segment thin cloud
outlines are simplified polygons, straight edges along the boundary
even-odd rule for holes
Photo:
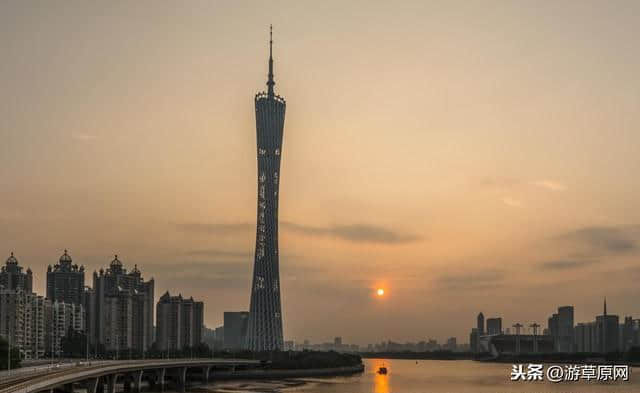
[[[202,289],[213,288],[236,289],[246,289],[251,280],[253,268],[253,260],[248,261],[204,262],[178,262],[162,264],[145,264],[144,271],[151,272],[155,275],[163,277],[169,277],[173,288],[193,288]],[[286,264],[286,268],[282,268],[285,263],[281,263],[281,277],[283,281],[295,280],[299,277],[309,277],[320,272],[319,268],[312,266]]]
[[[522,201],[519,200],[511,197],[503,197],[502,200],[502,202],[506,205],[513,207],[522,207],[523,205]]]
[[[532,184],[538,187],[553,191],[560,191],[558,192],[564,191],[568,188],[563,184],[559,182],[551,180],[540,180],[532,182]]]
[[[546,261],[539,264],[542,269],[549,270],[566,270],[577,269],[582,268],[595,263],[595,260],[554,260],[550,261]]]
[[[440,276],[437,280],[440,286],[449,290],[468,290],[487,289],[499,287],[503,285],[505,278],[504,272],[495,270],[489,270],[487,271],[481,271],[472,273],[454,274]]]
[[[97,139],[98,137],[97,135],[82,133],[73,133],[71,137],[76,140],[81,141],[89,141]]]
[[[402,233],[380,226],[364,224],[335,225],[328,227],[320,227],[304,225],[286,221],[281,221],[280,227],[285,230],[309,236],[331,236],[339,239],[356,243],[368,243],[399,244],[417,241],[421,239],[419,235],[408,233]],[[174,225],[177,229],[183,232],[198,234],[231,234],[245,232],[252,230],[255,226],[248,223],[179,223]],[[205,254],[208,251],[218,251],[216,250],[203,250]]]
[[[227,234],[250,231],[253,227],[251,224],[247,223],[178,223],[174,224],[177,229],[183,232],[198,234]]]
[[[320,227],[303,225],[289,222],[282,222],[281,225],[284,229],[309,236],[331,236],[339,239],[356,243],[372,243],[395,244],[407,243],[417,241],[422,238],[418,235],[406,233],[400,233],[384,227],[365,224],[338,225],[327,227]]]
[[[485,177],[479,180],[479,185],[484,188],[497,189],[507,189],[516,186],[522,182],[516,178],[510,177]]]
[[[153,272],[156,275],[164,277],[171,277],[171,282],[173,287],[194,288],[206,288],[211,287],[231,289],[244,288],[247,286],[250,279],[252,263],[228,262],[217,262],[213,263],[199,262],[177,262],[169,264],[151,264],[145,265],[145,271]]]
[[[197,257],[202,257],[225,258],[249,258],[253,255],[248,252],[238,251],[234,251],[214,249],[198,249],[192,250],[185,251],[182,255],[192,256]]]
[[[619,254],[631,253],[637,250],[640,237],[640,226],[614,226],[610,227],[588,226],[556,236],[554,240],[575,245],[589,248],[592,253]]]

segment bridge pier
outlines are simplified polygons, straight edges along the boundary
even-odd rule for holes
[[[162,368],[157,371],[156,380],[157,384],[161,387],[159,388],[163,388],[165,384],[165,380],[166,370],[165,368]]]
[[[105,382],[104,377],[97,377],[96,380],[96,389],[95,393],[104,393],[105,390],[104,387]],[[90,393],[89,391],[88,393]]]
[[[141,389],[142,382],[143,370],[142,370],[135,372],[132,374],[133,380],[134,393],[140,393]]]
[[[73,393],[73,385],[72,383],[68,383],[63,385],[55,387],[49,390],[49,393]]]
[[[116,388],[117,374],[112,374],[107,376],[107,383],[108,387],[107,389],[107,393],[116,393]]]
[[[95,377],[97,378],[92,378],[86,381],[86,385],[87,393],[98,393],[99,377]]]
[[[178,369],[177,378],[177,385],[181,392],[185,390],[186,386],[186,381],[187,367],[182,367]]]
[[[209,381],[209,375],[211,367],[212,366],[203,366],[202,371],[202,380],[203,384],[207,384]]]

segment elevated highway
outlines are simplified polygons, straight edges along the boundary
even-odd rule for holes
[[[161,387],[169,383],[182,390],[187,383],[197,381],[206,383],[216,371],[231,372],[258,368],[262,367],[260,361],[254,360],[220,359],[174,359],[164,360],[156,359],[154,360],[135,360],[82,362],[51,367],[38,367],[23,371],[15,370],[10,374],[4,373],[0,379],[0,393],[72,393],[75,387],[86,389],[87,393],[116,393],[118,387],[122,387],[125,392],[139,392],[143,381],[152,386]]]

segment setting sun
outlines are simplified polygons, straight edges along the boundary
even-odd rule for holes
[[[383,296],[385,293],[384,289],[380,288],[378,289],[377,290],[377,295],[379,296]]]

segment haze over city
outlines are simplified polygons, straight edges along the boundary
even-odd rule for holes
[[[34,270],[34,290],[43,294],[46,266],[56,262],[65,248],[89,273],[106,266],[116,253],[129,269],[136,263],[145,277],[156,279],[156,298],[166,290],[204,300],[206,325],[221,325],[223,311],[248,309],[255,241],[256,177],[254,94],[266,86],[269,22],[274,24],[275,88],[288,99],[280,187],[280,269],[285,339],[320,341],[341,336],[348,342],[363,344],[389,339],[407,341],[456,336],[464,342],[479,310],[512,321],[544,321],[558,305],[574,304],[576,321],[588,320],[601,310],[604,295],[612,313],[637,315],[640,232],[639,154],[640,57],[633,38],[639,36],[640,3],[619,1],[614,8],[603,2],[575,1],[544,3],[469,1],[443,4],[364,2],[273,2],[249,5],[235,2],[134,2],[91,4],[75,1],[37,4],[11,1],[0,4],[0,135],[0,257],[14,251],[21,265]]]

